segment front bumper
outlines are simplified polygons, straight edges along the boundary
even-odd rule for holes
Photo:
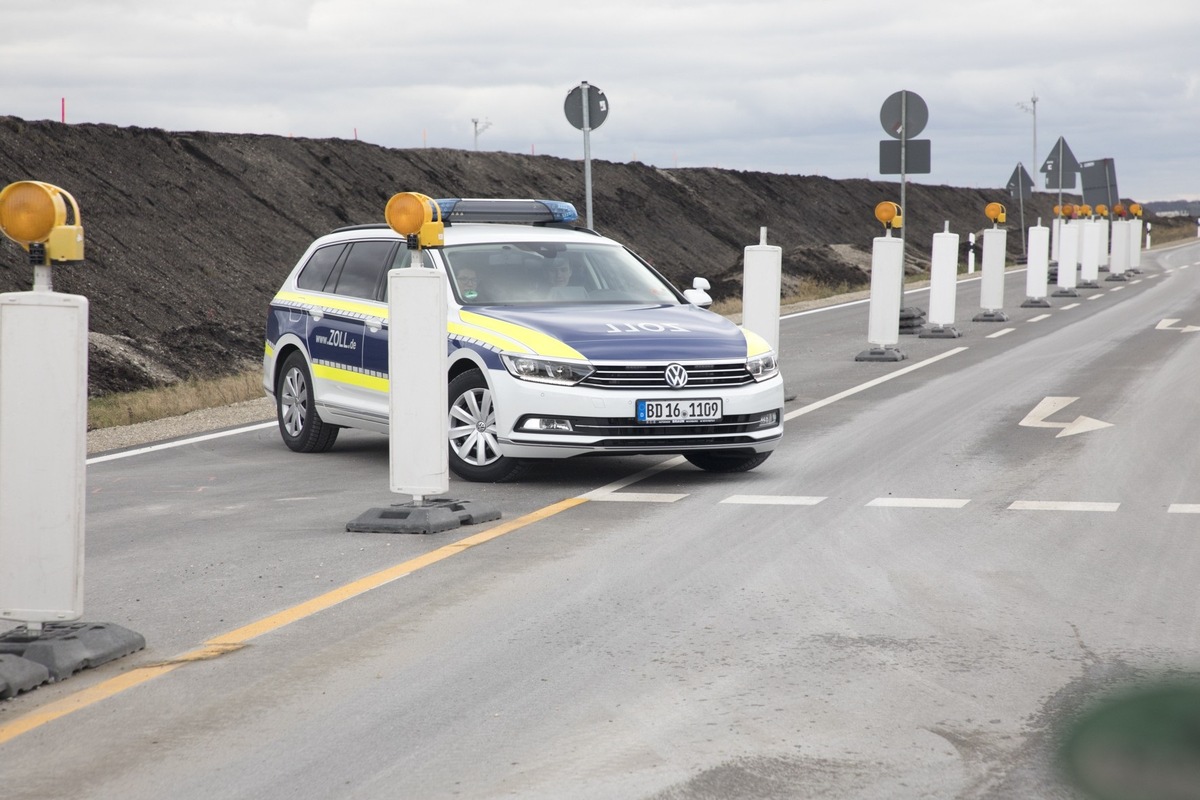
[[[708,388],[677,390],[612,390],[581,386],[558,386],[519,380],[502,370],[488,370],[497,414],[497,434],[503,455],[520,458],[560,458],[591,454],[632,454],[677,453],[705,450],[733,450],[759,453],[773,451],[782,437],[784,389],[780,375],[759,383],[729,388]],[[720,397],[724,416],[716,422],[664,424],[637,423],[635,406],[638,400],[687,400]],[[531,430],[526,427],[531,419],[555,420],[569,426],[570,430]]]

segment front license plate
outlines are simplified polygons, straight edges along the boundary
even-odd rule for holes
[[[638,400],[636,406],[638,423],[673,423],[710,422],[718,420],[722,417],[722,399],[664,400]]]

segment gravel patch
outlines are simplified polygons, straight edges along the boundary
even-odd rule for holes
[[[265,397],[221,407],[199,410],[180,416],[123,426],[88,431],[88,455],[139,446],[162,441],[259,422],[275,419],[274,401],[271,397]]]

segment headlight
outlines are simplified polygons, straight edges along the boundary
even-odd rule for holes
[[[774,376],[779,373],[776,357],[773,351],[768,352],[747,359],[746,365],[748,370],[756,381],[762,381]]]
[[[587,362],[568,361],[521,355],[502,354],[501,358],[508,371],[515,377],[522,380],[560,385],[574,385],[588,377],[595,369]]]

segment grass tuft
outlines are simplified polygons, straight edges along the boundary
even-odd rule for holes
[[[88,400],[88,430],[126,425],[178,416],[198,410],[223,406],[264,397],[261,370],[250,370],[239,374],[212,379],[184,381],[168,387],[107,395]]]

